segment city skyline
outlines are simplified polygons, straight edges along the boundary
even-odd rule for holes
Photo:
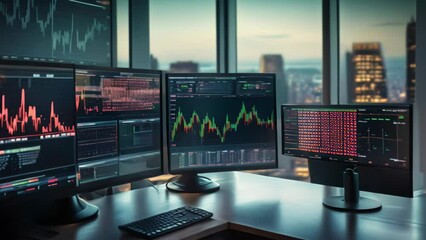
[[[259,0],[237,0],[237,72],[260,72],[260,59],[262,55],[280,54],[285,62],[283,68],[285,72],[291,69],[316,69],[322,72],[322,0],[295,1],[291,0],[266,0],[259,4]],[[383,64],[386,70],[386,80],[388,92],[388,101],[393,102],[405,101],[406,77],[406,26],[408,22],[415,18],[415,0],[400,1],[396,0],[377,0],[373,1],[363,0],[355,1],[341,0],[339,11],[340,31],[339,35],[340,41],[340,103],[350,102],[347,95],[347,66],[345,57],[346,53],[352,51],[352,44],[358,42],[380,42]],[[168,70],[171,64],[180,61],[192,61],[198,63],[200,72],[217,72],[216,53],[216,14],[214,1],[185,0],[181,1],[165,0],[150,1],[151,38],[151,52],[158,60],[160,68]],[[303,79],[308,76],[299,73],[293,76],[294,81],[296,75]],[[165,14],[174,18],[164,18]]]
[[[311,59],[306,62],[302,61],[288,62],[280,59],[283,63],[282,67],[289,91],[287,100],[283,100],[283,102],[296,103],[321,103],[322,81],[322,76],[321,61]],[[392,58],[386,58],[382,59],[386,68],[384,72],[384,75],[392,77],[385,79],[387,92],[389,97],[389,102],[405,102],[405,92],[404,81],[397,80],[404,78],[406,70],[400,67],[405,64],[405,57],[394,57]],[[241,72],[261,72],[262,58],[275,55],[280,56],[279,54],[264,54],[255,62],[251,66],[251,71],[238,71]],[[186,62],[184,61],[177,61],[163,68],[170,71],[176,71],[169,68],[172,64]],[[202,67],[200,67],[196,72],[203,72]],[[204,64],[195,62],[194,63],[201,66]],[[185,72],[192,72],[187,70],[182,70]]]
[[[263,13],[259,16],[259,1],[246,0],[237,2],[237,28],[238,42],[237,47],[239,62],[244,63],[257,59],[261,54],[278,53],[285,55],[289,59],[305,59],[322,58],[322,21],[321,0],[298,1],[288,0],[270,0],[262,1]],[[159,59],[161,67],[175,61],[191,61],[215,63],[216,57],[216,20],[215,1],[205,0],[206,1],[188,0],[179,1],[169,0],[150,1],[151,53]],[[253,48],[252,44],[261,44],[265,48]],[[253,18],[252,14],[256,14],[261,18]],[[174,18],[167,18],[163,16],[174,16]],[[311,21],[304,21],[307,17]],[[296,50],[302,48],[306,51]]]
[[[322,0],[295,1],[291,0],[265,0],[260,6],[258,0],[237,0],[237,42],[238,62],[245,65],[256,59],[262,54],[268,54],[281,53],[287,60],[300,59],[321,59],[322,53]],[[184,0],[180,1],[168,0],[150,1],[151,43],[152,53],[164,62],[162,66],[178,60],[184,61],[191,60],[203,63],[215,63],[216,55],[216,20],[215,1],[211,0],[200,1],[194,0]],[[404,45],[398,44],[404,40],[404,27],[407,21],[415,16],[415,1],[378,0],[372,1],[363,0],[359,1],[352,1],[342,0],[340,10],[340,30],[341,54],[350,50],[352,42],[369,41],[380,41],[383,46],[383,55],[387,57],[405,57]],[[173,16],[167,19],[163,16]]]
[[[405,102],[406,76],[406,27],[407,23],[416,18],[416,0],[407,0],[403,1],[397,0],[374,0],[376,1],[362,0],[353,1],[343,0],[340,3],[340,32],[339,36],[340,46],[339,45],[340,53],[340,102],[345,103],[351,102],[346,93],[348,88],[346,54],[351,51],[353,42],[380,42],[382,46],[381,52],[386,70],[386,80],[388,91],[388,98],[389,102]]]

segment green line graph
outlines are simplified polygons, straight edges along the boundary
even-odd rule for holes
[[[240,125],[242,124],[247,126],[250,125],[259,126],[271,129],[275,129],[274,120],[274,111],[271,112],[270,116],[263,118],[259,117],[258,112],[254,104],[248,112],[244,102],[243,102],[239,113],[234,121],[229,120],[229,114],[226,114],[225,120],[223,126],[218,126],[214,117],[206,113],[202,119],[198,113],[194,110],[191,116],[187,121],[184,115],[179,107],[175,121],[172,126],[171,137],[172,141],[175,140],[176,136],[179,131],[182,131],[186,134],[193,132],[196,125],[199,125],[200,127],[198,134],[199,138],[204,138],[206,133],[211,134],[215,134],[219,138],[222,143],[226,141],[226,135],[230,132],[237,132]]]

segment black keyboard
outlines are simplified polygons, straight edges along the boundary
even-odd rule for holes
[[[214,215],[210,212],[206,211],[202,209],[186,206],[172,210],[150,217],[119,226],[119,228],[123,230],[139,236],[144,238],[151,239],[162,235],[166,233],[174,231],[204,220],[212,217]]]

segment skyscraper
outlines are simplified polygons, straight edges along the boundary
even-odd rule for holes
[[[283,58],[281,54],[265,54],[261,56],[260,63],[260,72],[263,73],[284,73],[284,63]]]
[[[410,19],[412,20],[407,24],[406,29],[406,49],[407,53],[406,62],[406,92],[407,102],[414,102],[415,90],[415,85],[416,79],[415,75],[416,65],[415,59],[416,45],[416,23],[414,19]]]
[[[275,73],[276,75],[276,88],[278,89],[277,98],[278,102],[284,103],[287,102],[287,93],[288,89],[286,81],[284,75],[284,62],[283,58],[281,54],[263,54],[260,58],[260,65],[259,72],[262,73]]]
[[[156,70],[160,69],[159,68],[159,65],[158,60],[155,56],[151,54],[150,57],[151,69]]]
[[[199,71],[199,67],[198,63],[191,61],[176,61],[178,62],[171,63],[170,66],[170,72],[179,73],[196,73]]]
[[[352,53],[347,55],[348,63],[348,67],[350,75],[348,78],[348,98],[349,102],[362,103],[382,103],[388,101],[386,81],[386,75],[383,57],[382,58],[381,44],[377,42],[366,42],[364,43],[353,43]]]

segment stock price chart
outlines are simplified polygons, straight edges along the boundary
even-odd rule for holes
[[[5,59],[58,62],[64,62],[94,65],[111,65],[111,9],[109,0],[104,1],[84,0],[45,0],[41,1],[37,0],[0,0],[0,52],[1,59]]]
[[[274,138],[274,110],[268,107],[264,99],[249,99],[241,100],[221,98],[216,99],[206,98],[199,98],[195,103],[193,99],[184,98],[176,99],[176,104],[178,111],[172,128],[171,137],[172,141],[179,146],[184,146],[230,144],[238,144],[267,142]],[[256,110],[256,103],[260,106],[267,109]]]
[[[168,107],[169,117],[169,131],[171,159],[171,168],[185,168],[215,166],[232,166],[268,164],[272,165],[276,158],[276,151],[275,100],[273,79],[269,78],[255,77],[249,79],[219,77],[199,77],[184,79],[177,77],[176,80],[168,79],[169,99]]]
[[[35,137],[42,137],[47,134],[74,132],[75,128],[73,121],[74,114],[64,114],[64,110],[72,106],[68,99],[73,96],[70,90],[67,95],[60,90],[72,86],[72,75],[68,77],[69,81],[62,81],[56,78],[61,76],[51,74],[51,77],[46,77],[51,73],[42,73],[38,72],[25,77],[18,74],[9,78],[1,78],[0,85],[1,102],[0,125],[1,140],[6,141],[21,136],[28,138]],[[68,86],[64,83],[68,82]],[[0,68],[0,74],[2,73]]]
[[[74,152],[75,148],[75,126],[74,85],[73,68],[56,68],[44,67],[0,65],[0,94],[1,98],[0,127],[0,195],[9,194],[18,189],[25,189],[21,191],[32,191],[39,190],[44,187],[51,187],[63,184],[72,184],[75,178]],[[14,181],[4,183],[6,181]]]

